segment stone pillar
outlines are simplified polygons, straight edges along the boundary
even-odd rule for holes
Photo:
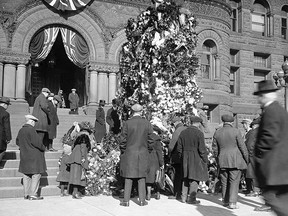
[[[108,103],[111,103],[114,98],[115,98],[116,92],[116,73],[112,72],[113,73],[109,73],[109,98]]]
[[[221,64],[220,59],[218,55],[215,55],[215,67],[216,65],[215,70],[215,78],[219,79],[220,78],[221,70]]]
[[[16,74],[16,65],[12,64],[5,64],[4,67],[3,87],[3,96],[9,97],[11,98],[15,98],[15,94]]]
[[[97,90],[98,86],[97,83],[98,79],[98,75],[96,70],[92,70],[91,72],[90,70],[90,78],[89,95],[89,105],[97,105],[95,104],[99,101],[97,101]]]
[[[25,82],[26,70],[26,66],[23,64],[19,64],[17,69],[16,76],[16,99],[19,100],[25,100]]]
[[[98,81],[98,91],[97,89],[98,96],[98,101],[96,102],[99,102],[99,100],[105,100],[107,103],[108,99],[108,79],[107,74],[103,72],[99,72]]]
[[[3,90],[3,64],[4,63],[0,62],[0,96],[2,96]]]

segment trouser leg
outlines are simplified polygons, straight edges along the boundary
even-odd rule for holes
[[[141,201],[145,201],[146,193],[145,184],[146,186],[146,180],[145,178],[141,178],[139,179],[138,180],[138,186],[139,200]]]
[[[237,201],[238,193],[239,189],[239,185],[241,177],[241,170],[235,169],[231,169],[233,170],[229,170],[229,188],[229,203],[236,203]]]
[[[253,191],[253,179],[249,178],[245,178],[246,184],[246,188],[247,192],[249,192]]]
[[[175,174],[173,183],[174,185],[174,195],[176,196],[180,196],[181,192],[182,180],[182,171],[181,164],[172,164],[173,168],[174,166]]]
[[[228,203],[229,201],[229,196],[228,181],[228,171],[225,169],[221,169],[220,172],[220,176],[222,188],[222,199],[223,203]]]
[[[187,178],[184,178],[182,182],[182,191],[181,198],[183,202],[186,202],[187,201],[188,191],[188,187],[189,183]]]
[[[197,190],[198,192],[199,181],[191,180],[189,180],[189,201],[194,201],[196,200]]]
[[[23,174],[23,181],[24,195],[25,197],[29,195],[29,196],[33,195],[31,192],[31,181],[32,183],[31,175],[25,174]]]
[[[0,153],[0,162],[1,162],[5,154],[5,150],[1,150]]]
[[[124,194],[124,202],[129,202],[131,194],[132,185],[133,181],[132,179],[125,178]]]
[[[31,188],[31,195],[37,196],[38,191],[40,183],[41,175],[42,174],[34,174],[32,175]]]

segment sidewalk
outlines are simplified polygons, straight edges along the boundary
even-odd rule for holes
[[[123,207],[119,205],[120,201],[118,197],[100,195],[98,196],[84,197],[80,200],[76,200],[71,197],[50,196],[44,197],[44,200],[31,201],[18,198],[16,199],[0,199],[0,215],[3,216],[79,216],[157,216],[165,216],[169,215],[174,216],[241,216],[249,216],[253,215],[258,216],[275,216],[275,214],[271,212],[256,212],[252,210],[257,206],[260,206],[263,202],[261,198],[257,197],[246,197],[242,194],[239,194],[238,201],[239,209],[231,210],[221,206],[220,195],[211,195],[199,193],[198,197],[202,204],[196,206],[192,205],[184,204],[176,200],[169,200],[166,196],[162,195],[160,200],[156,200],[152,198],[148,205],[143,207],[138,206],[136,197],[130,201],[130,207]]]

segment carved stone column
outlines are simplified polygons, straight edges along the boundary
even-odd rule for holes
[[[112,72],[113,73],[109,73],[109,98],[108,103],[111,103],[114,98],[115,98],[116,92],[116,84],[117,86],[116,79],[116,73]]]
[[[107,103],[108,99],[108,78],[107,73],[103,72],[99,72],[98,81],[98,88],[97,93],[98,91],[98,103],[99,101],[100,100],[105,100]]]
[[[0,96],[2,96],[3,90],[3,64],[4,63],[0,62]]]
[[[215,67],[216,65],[215,72],[215,78],[218,79],[221,77],[221,64],[219,55],[215,55],[214,58],[215,56]]]
[[[12,64],[5,64],[4,67],[3,87],[3,96],[9,97],[11,98],[15,98],[15,89],[16,69],[16,65]]]
[[[89,105],[96,106],[97,102],[97,94],[98,82],[97,84],[98,78],[98,74],[96,70],[92,69],[90,72],[90,77],[89,94]]]
[[[26,70],[26,66],[23,64],[19,64],[17,68],[16,77],[16,100],[25,100],[25,82]]]

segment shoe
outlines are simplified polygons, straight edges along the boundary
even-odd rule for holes
[[[270,206],[262,205],[263,206],[257,207],[253,210],[256,211],[268,212],[272,211]]]
[[[129,201],[125,202],[127,201],[122,201],[120,204],[120,206],[129,207]]]
[[[249,193],[244,196],[251,197],[257,197],[260,195],[256,192],[251,192]]]
[[[160,193],[158,192],[157,191],[155,199],[158,200],[160,200]]]
[[[147,201],[150,201],[151,199],[151,195],[147,195],[146,198]]]
[[[234,203],[230,203],[228,207],[230,209],[238,209],[240,207],[238,206]]]
[[[167,197],[169,198],[167,199],[176,199],[176,196],[172,195]]]
[[[139,206],[144,206],[148,205],[148,202],[144,201],[140,201]]]
[[[229,203],[224,202],[223,205],[224,207],[228,207],[229,205]]]
[[[30,196],[28,195],[26,196],[24,196],[24,200],[29,200]]]
[[[187,201],[187,204],[191,204],[196,205],[200,204],[200,201],[198,200],[195,200],[191,201]]]
[[[82,197],[77,193],[75,194],[73,194],[72,197],[74,199],[82,199]]]
[[[45,198],[38,196],[29,196],[29,200],[43,200]]]

